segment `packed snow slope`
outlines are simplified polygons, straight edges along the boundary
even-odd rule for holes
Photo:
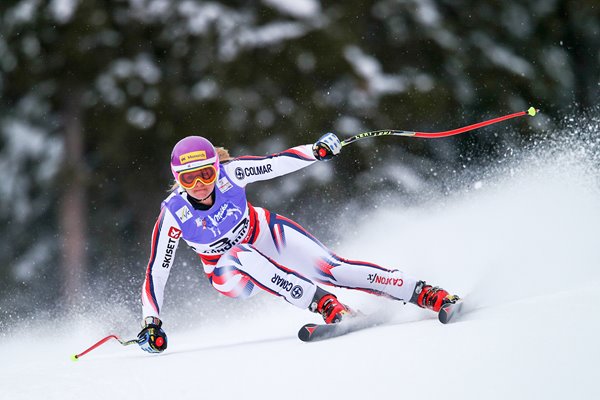
[[[442,326],[431,312],[397,302],[350,291],[337,291],[342,300],[365,311],[386,312],[390,320],[385,325],[319,343],[301,343],[296,337],[297,329],[306,322],[318,321],[318,317],[265,294],[250,300],[256,306],[233,308],[237,301],[225,299],[226,314],[168,327],[169,348],[163,355],[147,355],[135,346],[123,347],[112,341],[74,362],[69,358],[111,332],[130,338],[138,329],[134,326],[129,331],[113,332],[103,329],[120,311],[111,316],[82,316],[71,321],[28,323],[28,328],[9,333],[0,344],[1,399],[302,399],[411,399],[439,397],[445,399],[537,399],[600,398],[599,298],[600,294],[600,200],[598,162],[586,152],[573,149],[522,158],[516,165],[472,182],[455,192],[412,207],[390,205],[355,223],[349,214],[344,224],[348,238],[334,249],[341,255],[394,267],[464,296],[470,311],[457,323]]]

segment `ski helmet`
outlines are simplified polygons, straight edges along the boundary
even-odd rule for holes
[[[200,136],[189,136],[180,140],[174,147],[171,154],[171,170],[175,179],[178,181],[179,174],[188,170],[196,169],[204,166],[213,165],[218,175],[219,167],[219,158],[216,150],[210,141]]]

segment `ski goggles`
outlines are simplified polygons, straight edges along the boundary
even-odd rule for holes
[[[181,186],[186,189],[191,189],[195,187],[198,181],[205,185],[209,185],[215,182],[217,177],[217,173],[216,168],[212,165],[207,165],[198,168],[183,172],[178,173],[178,181]]]

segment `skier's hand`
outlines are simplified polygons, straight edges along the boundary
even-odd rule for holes
[[[164,351],[167,347],[167,337],[165,332],[161,329],[162,321],[156,317],[145,317],[142,323],[143,328],[138,335],[138,343],[141,349],[150,353],[159,353]]]
[[[320,138],[314,143],[312,148],[314,156],[319,160],[329,160],[341,152],[342,145],[339,139],[335,134],[331,133],[327,133]]]

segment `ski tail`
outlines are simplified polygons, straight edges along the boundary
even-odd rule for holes
[[[350,333],[380,325],[388,320],[388,316],[379,314],[365,315],[361,313],[357,313],[357,315],[345,319],[338,323],[330,324],[319,324],[311,323],[303,325],[298,332],[298,338],[304,342],[314,342],[340,336]]]
[[[308,323],[310,324],[306,324],[299,330],[298,334],[298,337],[301,341],[306,342],[313,341],[317,337],[313,338],[312,336],[319,328],[320,324]],[[319,334],[316,335],[319,336]],[[322,327],[321,330],[323,329]]]
[[[458,302],[452,303],[443,304],[438,314],[438,318],[441,323],[445,324],[450,323],[457,320],[461,314],[463,309],[463,301],[461,300],[456,301]]]

